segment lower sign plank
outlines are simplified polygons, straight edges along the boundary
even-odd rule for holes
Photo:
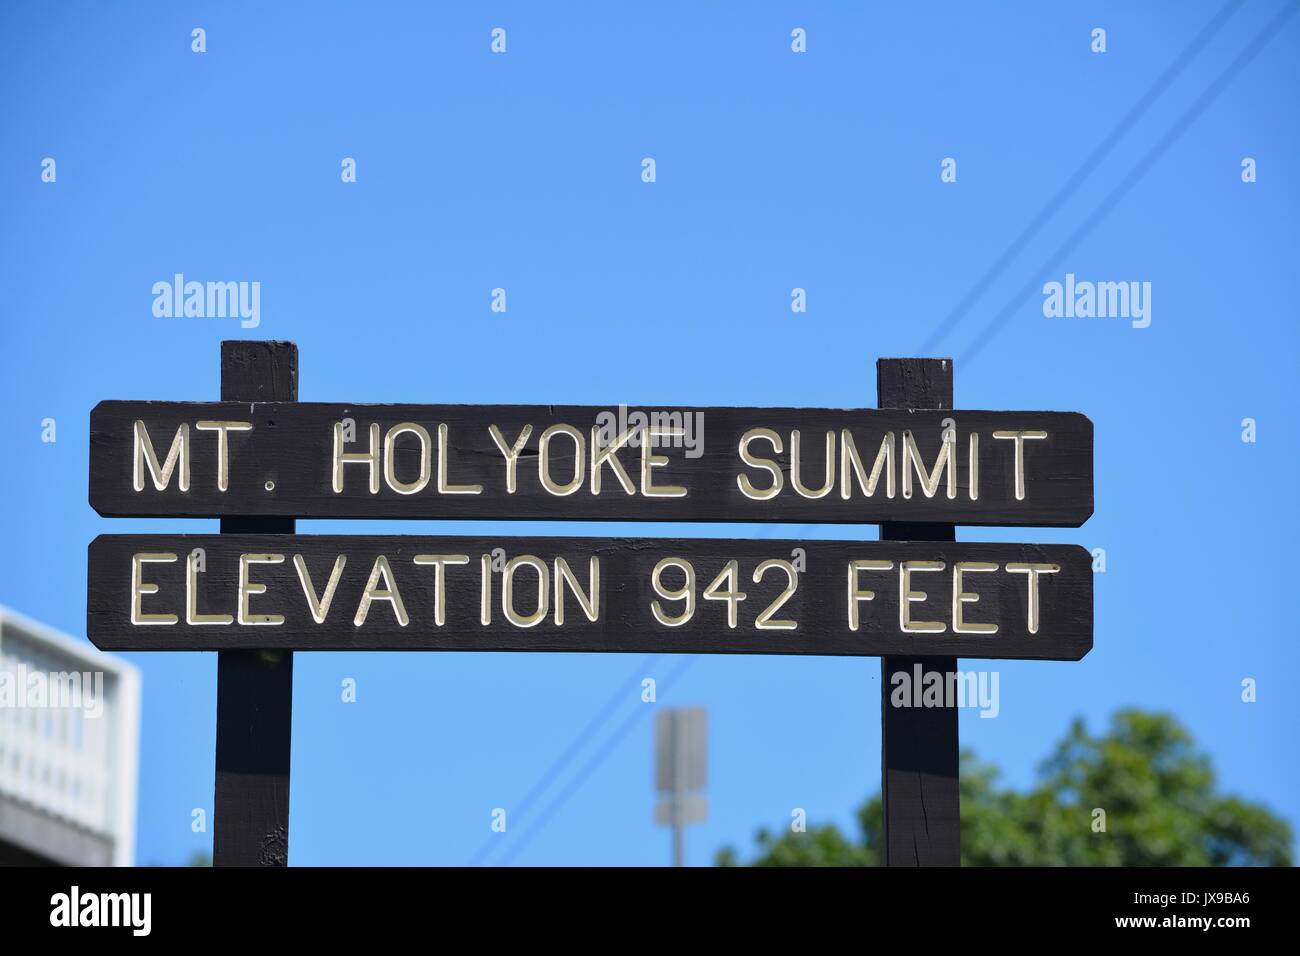
[[[111,535],[98,537],[89,547],[88,636],[105,650],[217,650],[221,649],[547,651],[943,656],[1076,660],[1092,649],[1092,557],[1080,546],[937,542],[551,537],[225,535]]]

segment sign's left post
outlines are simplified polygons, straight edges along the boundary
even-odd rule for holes
[[[293,651],[223,650],[218,652],[215,790],[213,814],[213,862],[215,866],[287,866],[288,844],[293,662]],[[292,402],[298,401],[298,351],[295,343],[279,341],[225,341],[221,343],[221,401]],[[223,517],[220,522],[221,533],[295,533],[294,517]]]

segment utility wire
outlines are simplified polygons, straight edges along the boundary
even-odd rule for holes
[[[1016,310],[1021,302],[1034,292],[1041,277],[1059,264],[1115,207],[1124,196],[1140,181],[1150,168],[1182,135],[1200,115],[1300,9],[1300,5],[1289,1],[1197,98],[1125,177],[1088,216],[1084,221],[1038,268],[1031,279],[984,328],[960,359],[965,365],[977,356]]]
[[[619,684],[604,705],[600,708],[559,756],[551,764],[518,802],[517,807],[510,815],[510,819],[517,821],[550,786],[553,781],[568,765],[583,747],[609,718],[618,705],[626,700],[629,685],[634,686],[637,678],[647,673],[657,662],[662,655],[657,654],[646,657],[628,679]],[[467,865],[478,866],[500,845],[500,834],[493,833],[482,844],[472,857]]]
[[[1177,77],[1242,5],[1245,0],[1229,0],[1166,69],[1155,82],[1074,172],[964,296],[926,340],[918,354],[924,356],[934,351],[942,341],[968,313],[975,302],[982,296],[1016,256],[1026,247],[1126,134],[1168,88]]]
[[[604,744],[580,769],[566,786],[541,813],[536,822],[520,833],[519,837],[508,849],[500,861],[500,865],[509,865],[518,855],[546,826],[588,779],[605,761],[630,732],[653,708],[641,706],[636,708],[624,718]],[[699,660],[697,655],[684,655],[663,680],[658,683],[657,693],[670,689],[682,675]]]

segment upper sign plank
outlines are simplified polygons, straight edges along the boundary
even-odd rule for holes
[[[1093,512],[1093,427],[1078,412],[694,407],[656,409],[594,406],[352,405],[309,403],[190,403],[105,401],[91,413],[90,503],[103,516],[196,517],[246,516],[705,521],[820,523],[935,522],[969,525],[1080,526]]]

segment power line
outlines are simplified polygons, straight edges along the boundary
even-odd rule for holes
[[[535,824],[521,833],[519,838],[508,849],[500,861],[500,865],[508,865],[545,827],[564,805],[586,782],[589,777],[597,770],[644,716],[655,708],[637,707],[618,726],[602,747],[584,764],[567,785],[542,812]],[[698,656],[691,655],[683,657],[658,686],[657,690],[668,690],[698,660]]]
[[[971,288],[926,340],[918,354],[925,355],[936,349],[939,343],[961,320],[1010,263],[1030,242],[1091,174],[1123,137],[1165,91],[1183,70],[1242,5],[1245,0],[1229,0],[1176,58],[1147,91],[1083,162]]]
[[[646,674],[663,655],[656,654],[646,657],[629,678],[620,684],[605,703],[588,722],[559,756],[554,760],[517,804],[518,808],[512,812],[511,818],[517,820],[548,789],[552,782],[567,766],[587,742],[608,719],[616,707],[626,699],[628,685],[634,683],[639,676]],[[474,866],[480,865],[500,843],[500,835],[495,833],[487,838],[471,858],[467,865]]]
[[[1030,280],[985,327],[960,360],[964,363],[973,360],[1018,307],[1020,302],[1034,291],[1040,278],[1057,265],[1108,215],[1115,206],[1142,178],[1158,158],[1174,144],[1195,120],[1255,57],[1300,8],[1297,4],[1289,2],[1213,81],[1143,157],[1122,181],[1105,198],[1084,221],[1045,261]]]

